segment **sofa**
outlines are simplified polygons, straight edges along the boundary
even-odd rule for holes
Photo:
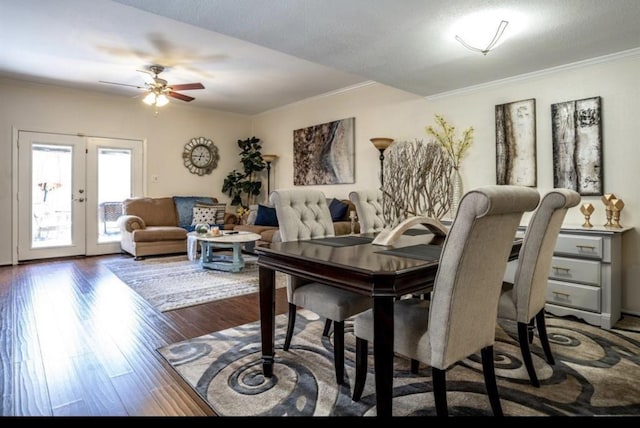
[[[150,197],[130,198],[123,201],[123,215],[119,217],[118,224],[121,234],[121,250],[134,256],[137,261],[145,256],[171,254],[187,252],[187,233],[194,230],[196,222],[204,222],[217,225],[224,230],[231,230],[239,222],[236,214],[226,212],[226,204],[218,202],[217,198],[194,196],[175,196],[171,197],[149,198]],[[194,219],[194,213],[205,216]]]
[[[280,242],[279,229],[275,215],[275,209],[268,205],[264,205],[259,204],[249,206],[250,211],[245,224],[235,225],[233,230],[253,232],[261,236],[260,240],[256,241],[255,245],[267,245],[273,242]],[[327,198],[327,205],[329,206],[332,216],[335,236],[351,234],[351,228],[350,211],[357,212],[354,204],[348,199],[343,199]],[[354,233],[359,233],[360,229],[358,221],[355,221]],[[261,215],[264,211],[267,215]]]

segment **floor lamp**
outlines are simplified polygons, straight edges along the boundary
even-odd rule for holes
[[[370,140],[373,144],[380,152],[380,158],[379,156],[381,167],[380,175],[381,187],[382,187],[384,183],[383,171],[384,157],[384,151],[395,141],[391,138],[377,137],[375,138],[371,138]]]
[[[270,177],[271,163],[278,159],[278,155],[270,154],[264,154],[266,155],[262,155],[262,160],[266,162],[267,176],[267,202],[269,197],[270,191]]]

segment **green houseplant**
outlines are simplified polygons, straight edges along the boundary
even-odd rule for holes
[[[257,173],[263,170],[267,166],[262,158],[260,139],[254,136],[243,140],[238,140],[237,143],[240,150],[240,162],[242,165],[242,172],[235,169],[228,174],[223,183],[222,192],[228,195],[231,199],[231,205],[238,205],[242,208],[246,208],[253,203],[255,197],[261,194],[262,181],[257,179]]]

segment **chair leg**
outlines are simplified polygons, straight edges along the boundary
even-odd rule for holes
[[[551,350],[546,329],[546,324],[544,310],[543,308],[536,316],[536,323],[539,334],[539,336],[545,355],[546,359],[549,364],[554,365],[555,361]]]
[[[531,353],[529,345],[528,336],[528,324],[526,323],[518,322],[518,338],[523,361],[527,370],[530,380],[531,384],[536,387],[541,387],[539,382],[533,365]]]
[[[432,367],[433,390],[437,416],[441,416],[445,417],[448,416],[448,410],[446,394],[446,370],[443,370]]]
[[[288,351],[289,349],[294,330],[296,314],[297,312],[297,308],[295,304],[289,303],[288,318],[288,323],[285,341],[284,343],[283,350]]]
[[[528,325],[528,340],[529,344],[533,343],[534,336],[535,322],[535,318],[534,318],[532,319],[531,319]]]
[[[411,362],[410,371],[413,374],[418,374],[420,362],[418,360],[412,359],[409,361]]]
[[[352,399],[356,402],[360,400],[364,387],[366,379],[368,360],[368,343],[366,340],[356,337],[356,350],[355,361],[356,365],[354,386]]]
[[[503,412],[501,406],[499,394],[496,381],[494,365],[494,357],[493,346],[488,346],[481,350],[482,361],[485,384],[494,416],[503,416]]]
[[[343,384],[344,380],[344,321],[334,321],[334,361],[336,376],[336,380],[338,385]]]
[[[322,335],[326,337],[330,336],[329,335],[332,322],[332,320],[327,318],[325,322],[325,323]]]

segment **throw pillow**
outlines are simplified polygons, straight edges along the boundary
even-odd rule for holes
[[[345,217],[347,210],[349,206],[345,203],[334,198],[333,198],[329,204],[329,208],[333,222],[340,221]]]
[[[258,206],[257,204],[255,205],[250,205],[249,208],[249,213],[247,217],[246,224],[249,225],[255,225],[255,223],[257,215]]]
[[[257,214],[255,222],[255,225],[270,226],[279,227],[278,221],[275,208],[259,204],[258,207]]]
[[[197,203],[212,204],[214,203],[213,198],[209,197],[189,196],[174,196],[173,199],[175,204],[178,217],[178,225],[181,227],[186,227],[192,225],[193,215],[193,209]]]
[[[214,203],[208,204],[200,203],[196,203],[195,207],[199,207],[214,208],[215,210],[215,221],[210,224],[216,224],[220,225],[224,224],[226,208],[226,203]]]
[[[193,208],[193,215],[192,226],[200,223],[211,224],[217,224],[216,218],[216,214],[217,210],[211,207],[199,207],[197,206]]]

